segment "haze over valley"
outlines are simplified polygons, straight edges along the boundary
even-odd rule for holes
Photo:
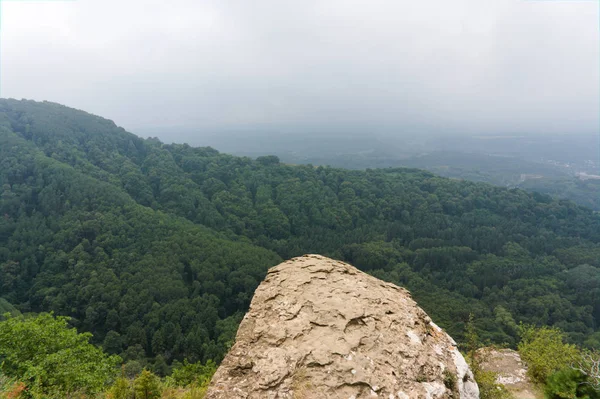
[[[480,0],[176,0],[0,1],[0,399],[255,399],[272,398],[600,399],[600,3],[594,1]]]

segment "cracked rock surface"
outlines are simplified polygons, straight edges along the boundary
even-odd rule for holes
[[[206,399],[287,399],[338,398],[342,399],[381,398],[389,399],[478,398],[479,392],[470,370],[451,337],[434,324],[426,313],[412,300],[407,290],[370,276],[347,264],[317,255],[306,255],[288,261],[272,268],[256,291],[249,310],[239,328],[235,343],[216,372],[206,395]]]
[[[536,399],[544,397],[543,393],[529,378],[527,374],[527,368],[517,351],[509,349],[482,348],[477,351],[478,359],[483,370],[491,371],[497,374],[496,382],[505,386],[513,395],[513,397],[521,399]]]

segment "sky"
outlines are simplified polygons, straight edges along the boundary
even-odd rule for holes
[[[264,129],[279,130],[381,131],[414,135],[425,133],[513,134],[588,133],[599,132],[600,21],[598,0],[263,0],[70,0],[1,0],[0,96],[53,101],[106,117],[133,132],[186,129],[201,132]]]

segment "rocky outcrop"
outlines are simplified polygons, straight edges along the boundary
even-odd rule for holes
[[[496,374],[496,382],[504,386],[515,398],[524,399],[535,399],[544,398],[543,394],[529,378],[527,374],[527,367],[521,359],[518,352],[510,349],[482,348],[477,351],[477,355],[481,368],[486,371],[490,371]]]
[[[257,289],[249,310],[239,328],[235,343],[214,376],[206,396],[207,399],[238,399],[337,398],[344,399],[377,398],[393,399],[478,398],[479,392],[470,370],[452,338],[435,325],[424,311],[418,307],[406,290],[368,275],[347,264],[317,255],[306,255],[283,263],[269,270],[266,278]]]

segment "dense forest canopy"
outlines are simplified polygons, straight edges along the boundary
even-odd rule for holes
[[[226,155],[214,150],[139,138],[107,120],[56,104],[0,99],[0,308],[23,313],[49,311],[72,317],[71,323],[81,331],[92,331],[95,342],[112,354],[118,354],[126,361],[148,359],[157,362],[221,360],[235,336],[237,326],[266,270],[284,259],[307,253],[318,253],[347,261],[375,276],[407,287],[421,306],[459,341],[472,312],[482,339],[515,345],[519,322],[560,327],[571,342],[600,348],[600,217],[591,210],[541,194],[443,178],[422,170],[397,168],[354,171],[325,167],[284,165],[273,155],[253,159]]]
[[[153,128],[152,132],[167,137],[185,137],[192,144],[209,142],[216,148],[235,155],[256,157],[268,153],[276,155],[284,162],[294,164],[326,165],[348,169],[403,167],[424,169],[441,176],[457,179],[489,183],[510,188],[521,188],[527,191],[544,193],[558,199],[566,199],[600,212],[600,184],[597,134],[589,135],[572,133],[557,135],[548,134],[519,136],[454,134],[445,133],[430,136],[426,133],[408,136],[401,133],[358,133],[353,129],[340,133],[287,132],[283,134],[251,132],[241,133],[223,132],[211,135],[196,135],[175,131],[161,132]]]

